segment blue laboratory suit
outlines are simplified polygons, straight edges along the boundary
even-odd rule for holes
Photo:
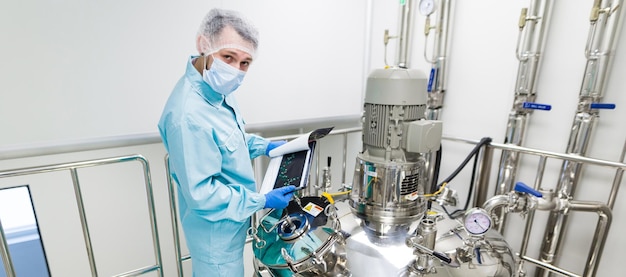
[[[169,155],[170,172],[178,187],[180,217],[193,265],[193,275],[197,277],[212,276],[225,276],[229,277],[244,276],[243,253],[247,230],[250,226],[250,216],[264,207],[266,199],[264,195],[256,192],[256,185],[251,160],[265,153],[269,140],[245,132],[244,123],[232,94],[224,96],[214,91],[203,79],[202,75],[193,67],[192,60],[196,57],[191,57],[188,61],[185,74],[177,83],[167,102],[158,125],[164,145]]]

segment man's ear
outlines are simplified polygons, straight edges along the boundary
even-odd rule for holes
[[[203,36],[197,36],[196,43],[196,47],[199,54],[200,52],[201,56],[206,50],[208,48],[207,41]]]

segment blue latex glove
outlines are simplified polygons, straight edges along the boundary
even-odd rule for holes
[[[271,150],[282,145],[286,143],[288,141],[282,140],[278,141],[273,141],[269,142],[268,146],[267,146],[265,154],[268,155]]]
[[[286,186],[272,190],[265,195],[266,201],[264,208],[268,208],[281,209],[286,208],[294,193],[296,188],[292,185],[288,185],[290,186]]]

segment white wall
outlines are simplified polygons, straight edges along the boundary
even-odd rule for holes
[[[0,32],[3,36],[0,50],[0,150],[4,147],[116,135],[156,132],[156,123],[170,90],[182,73],[187,56],[194,52],[193,38],[200,19],[213,6],[238,9],[256,23],[261,33],[259,56],[237,96],[248,123],[259,123],[359,113],[365,72],[383,66],[383,29],[397,34],[398,2],[381,0],[323,1],[248,0],[226,1],[192,1],[164,3],[149,1],[112,1],[102,2],[66,0],[62,1],[15,1],[3,4],[0,10]],[[528,6],[528,1],[475,0],[454,2],[452,18],[447,89],[442,118],[446,135],[474,139],[489,136],[496,142],[503,142],[507,116],[511,108],[517,67],[515,52],[520,8]],[[570,0],[555,2],[538,85],[538,102],[552,105],[552,111],[532,113],[525,145],[555,152],[565,151],[585,66],[583,53],[589,25],[588,18],[592,1]],[[624,89],[626,34],[622,31],[605,95],[606,103],[617,103],[617,109],[603,111],[587,156],[615,161],[619,158],[626,134],[622,121],[626,116]],[[596,220],[594,215],[573,215],[570,222],[574,227],[568,234],[562,266],[576,272],[581,272]],[[626,243],[619,233],[626,228],[626,221],[619,219],[626,211],[625,205],[618,201],[615,208],[613,226],[597,276],[611,276],[619,273],[619,256],[607,254],[616,252]],[[579,200],[606,201],[613,172],[588,169],[579,188]],[[428,72],[429,66],[422,58],[424,17],[417,14],[411,66]],[[444,144],[445,151],[441,176],[447,176],[470,150]],[[0,170],[28,165],[65,160],[84,159],[84,155],[27,159],[23,162],[5,161],[0,164]],[[163,153],[159,145],[140,150],[150,154],[152,163],[159,163]],[[451,186],[459,191],[463,200],[468,176],[461,174]],[[387,59],[393,62],[395,45],[393,40],[389,45]],[[559,163],[549,167],[548,175],[557,175]],[[546,177],[545,187],[554,187],[555,177]],[[532,184],[531,175],[521,175],[520,180]],[[52,190],[38,197],[54,197],[56,191]],[[333,181],[339,172],[333,168]],[[506,234],[514,239],[520,234]],[[89,157],[104,153],[87,153]]]
[[[195,35],[202,18],[210,8],[217,7],[241,10],[257,26],[261,34],[258,56],[238,94],[246,121],[253,123],[360,113],[359,96],[362,90],[362,71],[364,43],[365,2],[357,0],[345,1],[197,1],[172,2],[136,1],[90,1],[63,0],[6,2],[0,11],[0,31],[3,35],[0,54],[1,65],[0,70],[0,113],[2,132],[0,146],[140,133],[154,132],[163,106],[174,84],[183,73],[189,56],[195,53]],[[351,20],[341,20],[350,14]]]

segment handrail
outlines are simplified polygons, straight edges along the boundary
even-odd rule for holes
[[[579,155],[559,153],[535,149],[508,144],[490,143],[487,148],[491,150],[496,149],[503,151],[509,151],[519,154],[533,155],[539,157],[538,166],[535,177],[535,182],[534,189],[539,189],[544,175],[546,162],[547,158],[553,158],[568,162],[614,168],[617,170],[612,186],[613,186],[607,203],[582,201],[572,200],[568,200],[568,206],[565,211],[559,210],[550,211],[565,214],[569,211],[590,212],[594,212],[598,214],[599,218],[587,259],[584,272],[582,276],[595,276],[605,243],[608,236],[609,229],[612,219],[611,208],[610,204],[615,202],[623,173],[626,168],[626,163],[603,160],[585,157]],[[521,249],[518,255],[522,261],[530,262],[542,269],[548,270],[566,276],[578,276],[566,270],[540,260],[533,259],[526,256],[527,247],[530,239],[530,232],[531,228],[534,224],[534,217],[535,211],[531,209],[528,213],[522,241]],[[488,177],[485,178],[478,178],[482,181],[478,182],[476,194],[482,194],[475,198],[474,206],[480,206],[484,204],[477,199],[486,199],[486,190],[478,190],[489,186]],[[446,140],[476,144],[478,141],[456,138],[445,138]],[[490,168],[480,166],[479,170],[479,175],[485,172],[488,176]],[[483,157],[483,159],[489,159],[489,157]],[[624,153],[621,158],[623,162]],[[502,195],[494,197],[504,197]]]
[[[159,143],[161,143],[160,133],[154,132],[152,133],[144,133],[84,139],[78,140],[70,140],[59,142],[46,142],[18,145],[0,146],[0,160],[5,160],[40,156],[94,150],[106,149]],[[267,123],[246,124],[246,131],[252,133],[296,129],[316,128],[330,123],[334,125],[349,125],[353,126],[360,121],[361,115],[347,115],[342,116],[297,120]]]
[[[56,164],[23,168],[11,170],[0,171],[0,179],[4,178],[43,173],[66,170],[70,171],[74,188],[79,215],[89,262],[92,276],[98,276],[95,259],[92,247],[91,239],[80,188],[80,184],[77,173],[77,169],[81,168],[97,166],[133,161],[137,161],[141,163],[143,167],[144,179],[148,201],[150,218],[152,227],[152,235],[156,264],[118,276],[134,276],[139,273],[144,273],[159,270],[159,276],[163,276],[161,252],[156,220],[156,213],[151,179],[148,161],[141,155],[124,156],[84,161]],[[7,277],[15,277],[14,269],[7,251],[7,253],[0,253],[4,256],[6,254],[6,259],[4,258]],[[0,244],[3,250],[8,248],[6,238],[3,232],[0,232]]]
[[[523,152],[530,154],[540,155],[553,158],[568,160],[575,162],[580,162],[592,164],[600,166],[612,167],[621,168],[622,170],[626,170],[626,164],[622,163],[587,157],[582,156],[573,154],[567,154],[525,147],[517,146],[509,144],[491,143],[488,145],[496,149]],[[444,136],[443,139],[451,141],[464,142],[470,144],[476,144],[480,141],[476,140],[465,139],[454,137],[450,137]]]
[[[147,190],[153,236],[153,243],[157,260],[157,264],[119,274],[115,277],[135,276],[156,270],[163,276],[161,256],[152,189],[152,183],[148,163],[141,155],[118,157],[60,164],[56,164],[23,168],[0,171],[0,178],[10,177],[63,170],[69,170],[71,174],[85,241],[92,276],[97,276],[96,263],[94,258],[90,235],[83,204],[76,169],[86,167],[111,163],[138,160],[144,164],[144,174]],[[159,133],[145,133],[120,136],[103,137],[92,139],[66,141],[59,143],[41,143],[0,148],[0,160],[5,160],[75,152],[161,143],[161,139]],[[329,134],[337,134],[361,131],[360,127],[350,128],[360,124],[361,115],[348,115],[346,116],[330,117],[301,120],[284,121],[279,123],[249,124],[245,126],[249,133],[264,132],[294,130],[301,133],[308,129],[332,126],[349,127],[345,129],[335,129]],[[14,277],[15,275],[4,233],[0,232],[0,255],[3,259],[7,273],[7,277]],[[172,221],[174,225],[174,235],[177,242],[175,255],[179,258],[178,273],[182,277],[182,268],[180,262],[190,259],[189,255],[181,257],[176,214],[172,209]],[[175,198],[171,181],[168,177],[170,200],[170,204],[174,202]],[[290,139],[298,135],[291,136],[277,136],[269,139]],[[345,173],[345,160],[342,168]],[[344,144],[348,140],[344,138]]]

